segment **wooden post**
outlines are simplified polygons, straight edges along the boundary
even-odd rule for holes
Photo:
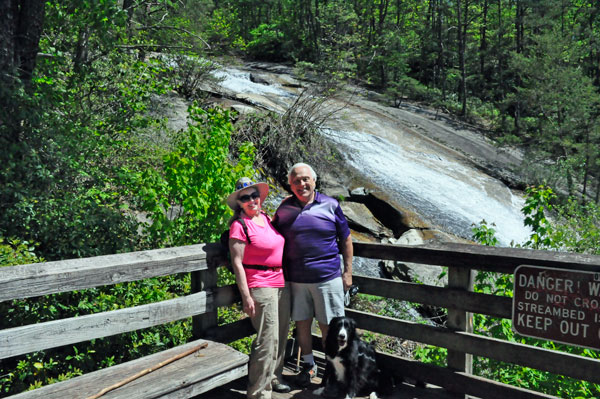
[[[191,287],[192,293],[203,291],[210,292],[217,287],[217,268],[218,262],[207,253],[207,269],[196,271],[191,273]],[[193,317],[192,320],[193,335],[194,339],[207,338],[206,332],[209,328],[217,326],[217,308],[215,305],[212,311]]]
[[[473,285],[473,273],[471,269],[466,268],[448,267],[448,288],[461,289],[467,291],[472,291]],[[472,313],[450,308],[448,308],[447,328],[468,332],[473,332],[473,318]],[[472,355],[470,354],[453,350],[448,350],[447,361],[447,367],[457,371],[465,372],[472,375]],[[462,394],[456,396],[465,397]]]

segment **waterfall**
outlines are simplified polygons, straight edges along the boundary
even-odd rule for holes
[[[523,216],[520,210],[524,204],[522,196],[515,194],[501,182],[483,173],[448,148],[426,139],[407,128],[400,125],[395,115],[384,106],[361,99],[345,105],[343,110],[322,133],[342,149],[346,161],[377,187],[391,195],[396,202],[414,211],[433,227],[470,240],[472,225],[484,220],[489,224],[494,223],[500,245],[507,246],[512,242],[523,243],[528,237],[531,231],[523,225]],[[221,79],[220,90],[277,112],[283,112],[297,94],[294,90],[277,84],[270,85],[255,83],[250,80],[250,72],[234,68],[225,68],[216,75]],[[431,122],[421,129],[432,129]]]
[[[442,230],[464,238],[470,238],[472,225],[478,225],[481,220],[496,224],[497,237],[501,245],[510,245],[511,241],[522,244],[528,237],[530,232],[523,224],[523,217],[520,211],[524,204],[523,198],[515,195],[502,183],[474,169],[438,154],[426,153],[410,148],[406,148],[382,138],[370,134],[353,131],[329,131],[327,135],[335,142],[345,147],[346,161],[362,173],[364,177],[383,189],[399,202],[412,209],[431,225],[438,227]]]

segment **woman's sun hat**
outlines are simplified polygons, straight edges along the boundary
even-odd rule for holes
[[[250,178],[246,177],[242,177],[236,182],[235,187],[235,191],[227,197],[226,201],[228,206],[233,210],[237,210],[239,206],[237,202],[240,192],[246,188],[253,187],[257,189],[259,193],[260,197],[261,205],[267,196],[269,191],[269,187],[267,183],[262,182],[254,183]]]

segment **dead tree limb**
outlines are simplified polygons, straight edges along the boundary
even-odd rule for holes
[[[191,354],[208,346],[208,342],[205,342],[181,353],[176,355],[153,366],[149,368],[143,370],[115,384],[105,388],[96,394],[88,397],[85,399],[96,399],[102,396],[106,393],[113,390],[125,385],[130,382],[154,371],[166,365]]]

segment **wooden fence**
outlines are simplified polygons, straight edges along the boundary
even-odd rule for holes
[[[353,278],[362,293],[446,308],[448,316],[446,327],[436,327],[347,309],[347,314],[356,319],[359,327],[371,331],[448,349],[448,367],[439,367],[392,355],[381,355],[382,361],[396,374],[443,387],[449,391],[484,398],[546,398],[550,396],[529,390],[517,388],[473,375],[471,371],[471,356],[481,356],[600,384],[600,361],[569,354],[477,335],[471,332],[471,313],[477,313],[502,318],[511,318],[512,298],[471,292],[473,270],[480,270],[511,274],[521,264],[585,271],[600,272],[600,256],[456,244],[413,246],[355,243],[354,256],[444,266],[448,266],[448,287],[439,287],[358,276]],[[0,301],[33,297],[180,273],[192,273],[192,292],[187,296],[131,308],[0,330],[0,359],[150,327],[192,317],[195,338],[204,338],[221,342],[229,342],[254,334],[248,319],[217,326],[217,307],[230,305],[240,300],[236,286],[217,287],[217,268],[223,261],[220,244],[200,244],[190,246],[97,257],[0,268]]]

